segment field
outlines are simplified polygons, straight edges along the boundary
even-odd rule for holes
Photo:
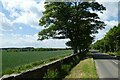
[[[72,50],[59,50],[57,51],[35,51],[31,52],[33,51],[29,52],[28,51],[26,52],[3,52],[2,55],[2,70],[3,74],[6,74],[6,71],[9,70],[15,69],[17,67],[28,64],[36,62],[44,61],[54,58],[58,58],[64,56],[70,55],[72,52]]]

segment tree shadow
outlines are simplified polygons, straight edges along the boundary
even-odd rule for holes
[[[97,52],[92,52],[92,55],[94,59],[98,59],[111,60],[118,60],[118,58],[114,56],[109,55]]]

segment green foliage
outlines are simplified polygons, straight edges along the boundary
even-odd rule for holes
[[[70,72],[71,66],[72,65],[66,64],[62,64],[61,70],[60,71],[54,70],[52,70],[48,69],[47,72],[43,78],[45,78],[49,79],[49,78],[53,80],[56,80],[56,78],[61,78],[68,74],[69,70]]]
[[[71,48],[35,48],[31,47],[27,47],[25,48],[2,48],[2,52],[23,52],[36,51],[51,51],[64,50],[71,50]]]
[[[115,26],[109,30],[105,36],[105,37],[100,40],[99,40],[95,43],[92,45],[92,48],[99,50],[102,52],[115,52],[120,53],[120,24],[119,22],[118,26]]]
[[[49,78],[47,79],[51,78],[50,79],[52,78],[52,80],[57,80],[55,79],[59,80],[58,79],[60,80],[65,77],[65,76],[69,74],[70,70],[77,64],[78,64],[80,60],[80,56],[76,55],[77,56],[74,56],[73,60],[72,58],[70,62],[62,63],[61,62],[61,66],[60,69],[56,70],[54,70],[50,69],[52,70],[48,69],[47,74],[45,74],[44,78]]]
[[[70,65],[64,64],[66,65],[62,65],[62,70],[64,73],[68,73],[71,67]]]
[[[58,71],[56,70],[52,70],[48,69],[47,72],[43,78],[48,78],[46,79],[52,78],[50,79],[55,80],[58,76]]]
[[[105,6],[104,8],[103,5],[96,2],[82,2],[82,1],[80,2],[47,2],[45,4],[45,10],[42,17],[39,21],[39,25],[43,26],[46,28],[44,29],[38,33],[39,39],[40,40],[49,39],[51,38],[56,39],[71,39],[66,44],[74,49],[74,53],[78,53],[78,50],[81,51],[87,50],[90,44],[91,44],[94,37],[92,36],[91,35],[98,32],[97,30],[99,29],[103,29],[105,25],[104,22],[100,21],[100,20],[97,14],[89,11],[100,12],[102,13],[103,10],[105,10]]]
[[[79,80],[80,77],[80,80],[83,79],[83,80],[85,79],[85,80],[100,80],[98,79],[97,71],[96,70],[95,64],[93,60],[93,58],[87,58],[87,59],[82,60],[70,71],[70,74],[67,75],[64,79],[70,79],[71,78],[74,80],[74,79],[77,80],[78,79]],[[73,79],[73,78],[75,78]]]
[[[115,56],[116,54],[116,56],[120,56],[120,52],[107,52],[107,54]]]

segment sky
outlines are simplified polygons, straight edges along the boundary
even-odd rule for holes
[[[39,20],[42,16],[43,14],[41,13],[45,10],[44,7],[44,1],[42,0],[0,0],[0,48],[11,47],[39,47],[50,48],[48,47],[57,48],[63,48],[67,47],[65,44],[67,40],[66,39],[62,40],[55,39],[57,40],[50,39],[42,41],[37,41],[38,37],[37,35],[39,31],[41,31],[45,27],[37,25],[39,24]],[[114,26],[118,24],[118,0],[111,1],[111,2],[108,0],[95,0],[104,6],[106,7],[106,12],[105,10],[103,14],[99,13],[97,13],[102,21],[104,21],[106,25],[104,30],[99,30],[99,33],[97,34],[95,34],[95,41],[96,41],[104,37],[107,31]]]

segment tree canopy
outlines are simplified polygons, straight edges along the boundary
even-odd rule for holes
[[[105,36],[105,37],[100,40],[99,40],[92,45],[93,48],[99,50],[103,52],[120,52],[120,24],[119,22],[118,26],[115,26],[108,31]]]
[[[83,51],[87,49],[92,42],[92,41],[94,37],[92,36],[91,35],[95,33],[98,33],[98,29],[103,29],[105,25],[103,21],[101,21],[99,17],[96,13],[96,12],[100,12],[103,13],[103,10],[107,9],[102,5],[97,2],[84,2],[80,1],[82,2],[45,2],[45,10],[42,17],[39,21],[39,25],[43,26],[46,28],[44,29],[38,33],[39,39],[39,40],[50,39],[50,38],[55,39],[69,39],[69,41],[65,44],[69,46],[70,46],[74,49],[74,53],[78,53],[78,49],[80,51]]]

